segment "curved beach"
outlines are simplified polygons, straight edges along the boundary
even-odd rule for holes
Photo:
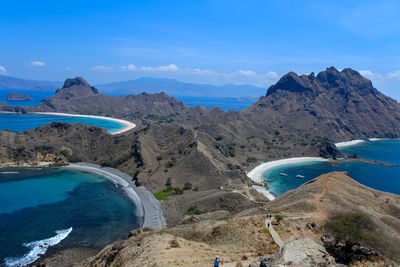
[[[140,213],[139,216],[143,216],[144,219],[142,227],[150,226],[159,229],[166,227],[166,221],[163,215],[162,207],[160,203],[148,189],[142,186],[138,187],[133,183],[132,178],[127,174],[115,169],[100,166],[100,165],[88,163],[77,163],[71,164],[62,168],[78,169],[77,170],[93,172],[101,175],[110,180],[114,183],[119,185],[123,187],[123,189],[135,204],[138,208]]]
[[[124,128],[121,129],[115,132],[109,134],[117,135],[115,134],[120,134],[128,131],[136,127],[137,126],[133,123],[125,120],[108,117],[91,115],[71,114],[67,113],[47,112],[30,112],[33,114],[51,115],[60,116],[82,117],[98,119],[108,120],[120,123],[124,125]]]
[[[247,176],[253,181],[261,184],[263,181],[262,175],[267,171],[273,168],[284,165],[300,163],[311,162],[323,162],[328,161],[330,160],[318,157],[298,157],[296,158],[291,158],[278,160],[264,163],[262,163],[247,173]],[[254,186],[252,187],[265,196],[270,200],[274,200],[275,198],[265,187],[259,186]]]
[[[355,140],[354,140],[342,142],[335,143],[335,146],[338,148],[350,146],[365,142],[365,140],[357,139]],[[371,138],[368,140],[373,141],[375,141],[379,139],[377,138]]]

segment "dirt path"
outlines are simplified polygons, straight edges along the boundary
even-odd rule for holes
[[[280,249],[284,244],[284,243],[281,239],[278,233],[276,232],[271,223],[273,218],[273,217],[269,218],[266,218],[265,223],[265,224],[271,235],[271,236],[275,242],[279,247]]]
[[[313,213],[314,217],[318,218],[318,220],[323,221],[327,218],[328,215],[327,214],[324,208],[323,197],[326,195],[327,191],[327,183],[331,175],[332,174],[324,174],[322,178],[320,184],[322,188],[322,192],[316,195],[314,199],[310,200],[310,201],[316,208],[316,209]]]

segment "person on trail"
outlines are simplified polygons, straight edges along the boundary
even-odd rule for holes
[[[216,258],[214,260],[214,267],[219,267],[220,262],[219,257],[220,256],[216,256]]]

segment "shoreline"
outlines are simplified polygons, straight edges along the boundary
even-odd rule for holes
[[[382,141],[399,140],[398,138],[393,139],[387,138],[368,138],[367,140],[357,139],[349,141],[335,143],[335,146],[338,148],[346,147],[355,145],[366,142]]]
[[[81,117],[90,118],[107,120],[116,122],[121,123],[125,127],[115,132],[109,133],[113,135],[114,135],[123,133],[132,129],[136,127],[137,126],[133,123],[125,120],[102,116],[91,115],[71,114],[67,113],[49,112],[28,112],[31,114],[54,115],[52,116],[62,116]]]
[[[148,189],[142,186],[138,187],[133,183],[132,179],[129,175],[118,170],[100,166],[95,164],[87,163],[74,163],[60,168],[73,169],[84,171],[92,172],[100,175],[123,187],[123,189],[127,194],[130,199],[134,202],[137,207],[139,212],[139,216],[143,217],[142,227],[146,227],[148,226],[153,227],[156,229],[161,229],[166,227],[166,223],[162,207],[158,200],[154,196]]]
[[[342,142],[335,143],[335,145],[338,149],[339,148],[350,146],[356,145],[361,143],[365,142],[365,140],[357,139],[355,140],[354,140]],[[370,139],[374,139],[372,138],[368,139],[371,141],[374,141]]]
[[[253,181],[260,184],[264,182],[262,177],[265,172],[273,168],[280,166],[291,164],[311,162],[325,162],[330,160],[318,157],[298,157],[296,158],[290,158],[272,161],[260,164],[254,168],[249,172],[245,174]],[[264,187],[256,185],[252,187],[264,195],[270,200],[274,200],[275,198],[270,191],[269,191]]]
[[[119,119],[110,117],[91,115],[75,114],[66,113],[50,112],[29,112],[24,114],[36,114],[43,115],[60,116],[81,117],[99,119],[107,120],[116,122],[121,124],[125,126],[121,129],[112,133],[108,132],[113,135],[120,134],[128,131],[136,127],[137,126],[133,123],[126,120]],[[7,114],[18,114],[18,112],[0,111],[0,113]]]

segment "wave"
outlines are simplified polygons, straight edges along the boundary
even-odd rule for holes
[[[63,240],[72,232],[73,228],[71,227],[67,229],[55,231],[57,235],[50,238],[23,244],[23,245],[31,250],[28,253],[21,257],[13,258],[6,258],[5,261],[6,266],[25,266],[40,258],[38,255],[43,255],[47,251],[48,247],[53,246],[59,243]]]
[[[20,172],[10,171],[3,171],[5,172],[0,172],[0,174],[17,174]]]

